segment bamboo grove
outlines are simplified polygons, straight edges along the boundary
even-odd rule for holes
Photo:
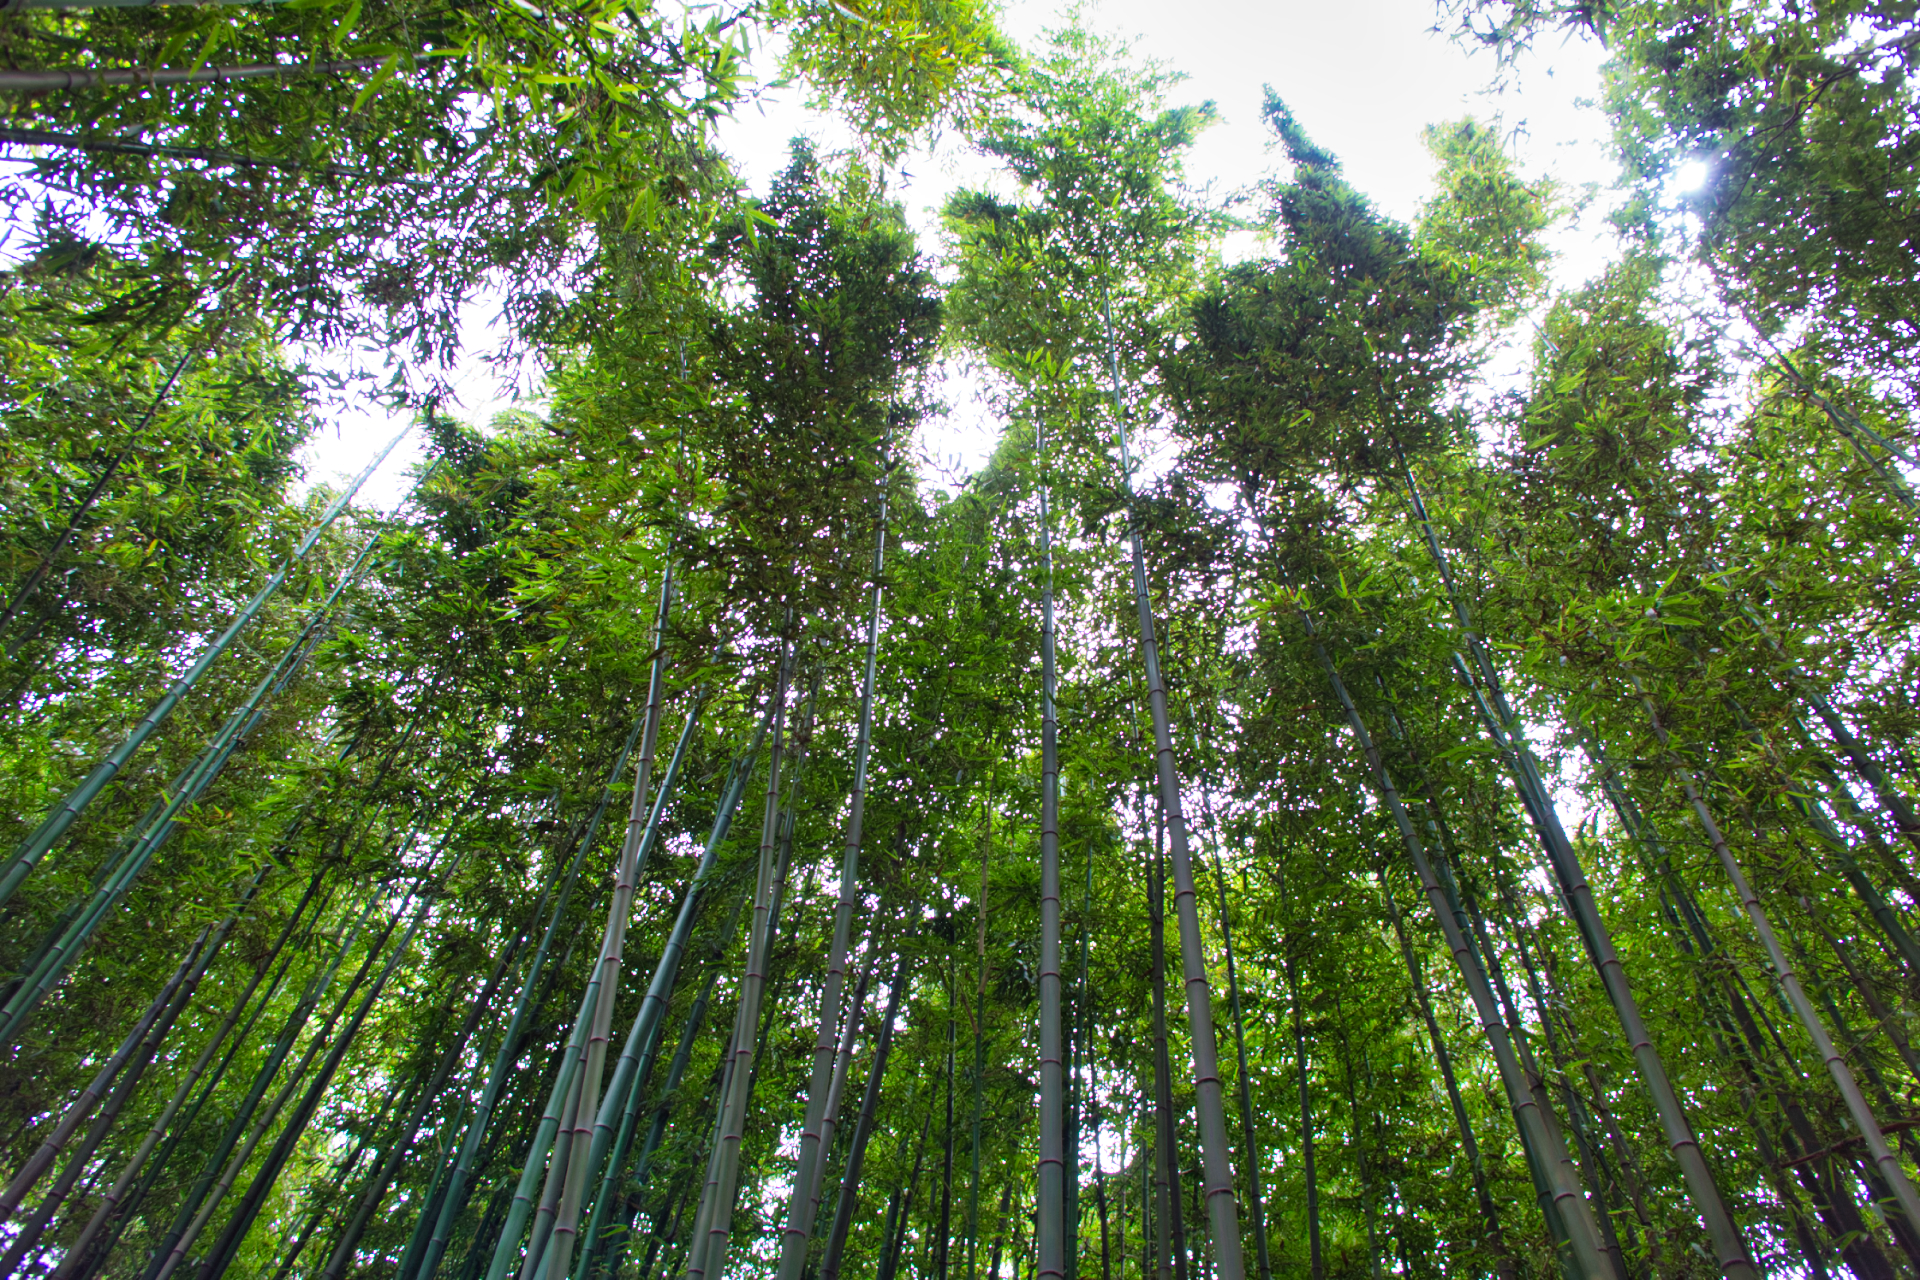
[[[1912,9],[1454,4],[1437,21],[1508,61],[1546,40],[1603,39],[1621,179],[1603,276],[1556,286],[1546,243],[1579,196],[1524,176],[1490,122],[1431,123],[1434,193],[1410,225],[1383,216],[1270,89],[1273,179],[1221,205],[1184,184],[1181,157],[1214,117],[1207,90],[1075,26],[1019,49],[969,0],[771,0],[715,16],[599,0],[553,6],[390,0],[176,6],[25,0],[0,14],[9,272],[0,276],[0,793],[0,1274],[78,1280],[721,1280],[1128,1280],[1920,1276],[1920,848],[1914,262]],[[321,346],[372,352],[426,457],[391,513],[347,487],[300,489],[297,455],[335,410]],[[767,41],[858,141],[844,154],[801,143],[767,194],[742,189],[714,123],[748,102],[747,50]],[[500,303],[503,361],[539,372],[530,407],[469,424],[444,383],[466,310]],[[996,176],[947,198],[938,236],[916,241],[888,179],[933,131],[966,140]],[[921,461],[955,366],[978,371],[999,433],[986,466],[944,486]],[[1223,261],[1225,234],[1264,230],[1254,258]],[[1678,197],[1670,175],[1704,158],[1712,177]]]

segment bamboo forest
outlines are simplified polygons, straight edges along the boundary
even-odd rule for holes
[[[1029,39],[984,0],[491,0],[10,0],[0,11],[0,1150],[0,1280],[1288,1280],[1920,1277],[1920,109],[1914,4],[1445,0],[1421,20],[1496,83],[1544,47],[1593,47],[1615,184],[1602,192],[1532,172],[1494,115],[1402,120],[1433,172],[1415,217],[1385,213],[1275,77],[1260,107],[1266,179],[1227,193],[1189,177],[1218,94],[1080,10]],[[835,140],[798,140],[758,190],[722,143],[772,75],[798,87]],[[308,461],[350,387],[371,384],[394,418],[349,482]],[[970,160],[919,227],[900,184],[934,138]],[[476,357],[528,378],[513,407],[476,413],[448,372]],[[930,460],[969,395],[990,441],[965,475]],[[1564,267],[1568,227],[1605,251],[1587,279]]]

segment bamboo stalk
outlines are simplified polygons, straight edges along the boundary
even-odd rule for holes
[[[548,1277],[564,1280],[571,1268],[582,1195],[595,1158],[604,1152],[608,1139],[594,1140],[605,1126],[587,1124],[587,1116],[601,1110],[599,1092],[611,1030],[624,949],[646,828],[647,798],[661,718],[665,678],[665,630],[674,591],[671,563],[663,574],[654,628],[654,658],[651,669],[640,760],[637,768],[625,838],[615,868],[615,890],[608,912],[595,979],[597,990],[577,1093],[561,1136],[569,1146],[562,1191],[543,1268]]]
[[[1398,941],[1410,982],[1423,1018],[1472,1174],[1476,1197],[1486,1230],[1486,1237],[1500,1276],[1511,1277],[1513,1270],[1496,1208],[1488,1187],[1484,1162],[1461,1094],[1450,1054],[1441,1033],[1417,959],[1390,888],[1381,876],[1381,884],[1391,924]]]
[[[837,1280],[853,1216],[857,1209],[865,1152],[873,1131],[876,1110],[890,1055],[899,1005],[905,988],[906,960],[902,955],[896,962],[871,1069],[864,1091],[842,1179],[838,1202],[819,1272],[820,1280]]]
[[[112,458],[74,506],[62,530],[0,612],[0,633],[4,631],[22,606],[44,582],[58,557],[78,531],[79,526],[119,469],[131,455],[140,434],[148,426],[193,354],[190,348],[176,363],[161,386],[154,394],[140,420],[128,434],[127,443]],[[17,141],[14,135],[31,131],[0,130],[0,141]]]
[[[1156,811],[1154,855],[1148,883],[1152,1002],[1156,1196],[1160,1226],[1159,1237],[1162,1280],[1187,1280],[1185,1238],[1178,1187],[1177,1124],[1173,1109],[1165,993],[1166,960],[1164,940],[1165,899],[1164,808]]]
[[[1241,1110],[1241,1123],[1250,1216],[1255,1238],[1257,1270],[1261,1280],[1272,1280],[1270,1249],[1266,1229],[1258,1149],[1255,1133],[1250,1071],[1246,1045],[1241,995],[1226,887],[1220,852],[1222,841],[1219,824],[1213,812],[1207,786],[1200,786],[1202,814],[1210,834],[1210,858],[1218,896],[1219,917],[1228,982],[1229,1007],[1233,1023],[1237,1064],[1237,1092]],[[1207,740],[1194,730],[1191,702],[1187,706],[1190,733],[1195,735],[1197,751],[1203,759],[1207,756]]]
[[[426,920],[435,897],[432,888],[424,892],[405,933],[388,954],[387,961],[340,1034],[334,1038],[327,1057],[242,1198],[241,1202],[199,1269],[198,1280],[222,1280],[295,1149],[367,1017],[411,947],[414,938]],[[456,874],[466,855],[463,849],[441,876],[442,886]]]
[[[1376,787],[1396,825],[1403,844],[1461,974],[1501,1074],[1518,1127],[1540,1161],[1540,1172],[1550,1188],[1550,1225],[1556,1220],[1565,1231],[1578,1280],[1611,1280],[1611,1267],[1603,1261],[1599,1230],[1578,1183],[1558,1130],[1548,1125],[1549,1112],[1522,1070],[1482,970],[1461,928],[1373,740],[1324,646],[1314,639],[1315,652],[1367,762]],[[1303,610],[1301,617],[1312,636],[1313,623]]]
[[[1067,1273],[1064,1107],[1060,963],[1061,927],[1058,831],[1059,779],[1055,696],[1056,646],[1048,485],[1043,483],[1040,490],[1039,529],[1043,573],[1041,647],[1042,669],[1042,731],[1040,856],[1039,1053],[1040,1097],[1036,1235],[1039,1276],[1044,1280],[1064,1279]],[[1045,459],[1044,421],[1036,424],[1036,454]],[[984,986],[984,916],[982,982]]]
[[[1765,910],[1700,792],[1692,772],[1681,762],[1651,700],[1636,677],[1629,677],[1640,697],[1657,740],[1669,755],[1670,767],[1758,936],[1781,988],[1830,1075],[1876,1166],[1911,1228],[1920,1229],[1920,1199],[1898,1158],[1894,1155],[1845,1058],[1835,1046],[1782,947]]]
[[[183,1251],[175,1248],[193,1225],[207,1196],[211,1193],[235,1146],[245,1138],[268,1088],[292,1052],[301,1031],[345,961],[365,925],[376,914],[381,896],[376,892],[356,919],[349,924],[331,958],[310,978],[299,1002],[291,1011],[218,1144],[210,1153],[192,1189],[180,1204],[169,1230],[153,1251],[141,1280],[163,1280],[162,1269],[177,1266]],[[306,1057],[317,1051],[320,1041],[317,1035],[309,1041]],[[374,952],[370,950],[360,972],[371,966]]]
[[[1137,521],[1130,521],[1129,542],[1142,657],[1155,738],[1156,775],[1167,822],[1194,1072],[1195,1101],[1206,1186],[1205,1193],[1215,1250],[1217,1280],[1245,1280],[1235,1187],[1228,1147],[1209,986],[1190,852],[1148,588],[1143,545]],[[1132,493],[1132,475],[1110,305],[1103,292],[1111,396],[1124,492]]]
[[[634,730],[616,760],[600,803],[581,838],[577,838],[551,915],[531,961],[489,1069],[475,1111],[463,1135],[431,1234],[420,1256],[416,1274],[430,1279],[436,1274],[450,1240],[453,1226],[465,1206],[465,1192],[493,1113],[514,1061],[519,1057],[521,1038],[553,941],[559,929],[606,800],[608,789],[624,768],[627,755],[643,726],[638,720]],[[553,895],[554,881],[550,876],[529,918],[529,927],[540,919]],[[403,1261],[401,1276],[404,1280],[410,1275]]]
[[[1456,651],[1453,665],[1491,738],[1512,773],[1520,800],[1535,828],[1569,914],[1574,920],[1621,1025],[1640,1077],[1662,1126],[1668,1148],[1682,1172],[1691,1204],[1700,1216],[1723,1274],[1730,1280],[1760,1280],[1760,1274],[1721,1193],[1650,1036],[1588,882],[1564,830],[1516,716],[1504,696],[1497,671],[1472,625],[1413,474],[1400,454],[1401,476],[1415,520],[1424,534],[1430,557],[1441,575],[1460,632],[1474,665]]]
[[[720,1135],[709,1183],[712,1190],[712,1211],[704,1235],[696,1231],[684,1272],[689,1280],[723,1277],[731,1230],[747,1107],[752,1080],[752,1060],[769,958],[782,755],[785,704],[794,661],[795,644],[786,638],[773,696],[773,721],[759,858],[747,960],[734,1039],[731,1049],[733,1072],[721,1111]]]
[[[1297,963],[1290,951],[1283,956],[1282,966],[1288,988],[1296,1067],[1303,1176],[1305,1183],[1309,1246],[1309,1269],[1313,1280],[1324,1280],[1325,1266],[1314,1136],[1314,1127],[1303,1021],[1296,975]]]
[[[321,886],[324,872],[316,872],[267,956],[257,965],[249,982],[184,1077],[75,1243],[68,1249],[56,1274],[57,1280],[86,1280],[104,1267],[126,1225],[180,1141],[218,1087],[236,1053],[280,991],[296,956],[286,946]],[[278,960],[279,967],[210,1076],[205,1073],[216,1052],[235,1030],[255,993]],[[327,901],[324,897],[308,925],[309,938]],[[110,1224],[114,1230],[102,1246],[91,1247]],[[166,1146],[153,1156],[164,1137]]]
[[[0,92],[72,91],[105,86],[141,86],[219,84],[250,79],[312,75],[364,70],[381,66],[385,57],[343,60],[319,60],[303,63],[253,64],[182,69],[28,70],[0,70]],[[77,7],[51,0],[23,0],[28,6]],[[154,3],[184,3],[188,0],[150,0]],[[221,3],[242,3],[246,0],[216,0]],[[101,4],[101,0],[88,0],[88,7]]]
[[[43,857],[84,812],[153,733],[157,731],[215,661],[224,654],[270,600],[291,571],[300,564],[371,475],[414,427],[411,423],[397,434],[325,511],[292,552],[239,611],[218,638],[204,648],[186,672],[179,677],[127,735],[15,850],[0,878],[0,905],[4,905]],[[29,73],[0,72],[0,90],[6,87],[6,77]]]
[[[858,883],[870,762],[874,693],[883,590],[890,467],[883,467],[875,540],[865,662],[856,735],[854,777],[850,796],[840,877],[833,918],[833,930],[821,992],[805,1112],[800,1133],[797,1165],[788,1199],[786,1221],[781,1234],[776,1280],[802,1280],[825,1161],[823,1134],[826,1094],[831,1084],[836,1029],[839,1022]]]

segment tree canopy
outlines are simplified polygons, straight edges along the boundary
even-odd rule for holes
[[[1920,1276],[1920,765],[1920,461],[1914,456],[1911,11],[1451,2],[1439,20],[1506,57],[1563,32],[1603,41],[1621,187],[1613,263],[1595,280],[1559,281],[1546,241],[1574,198],[1519,167],[1497,120],[1422,121],[1436,181],[1411,223],[1385,215],[1272,87],[1264,104],[1278,172],[1225,202],[1188,186],[1184,158],[1217,114],[1203,86],[1077,25],[1021,49],[972,0],[776,0],[728,11],[406,0],[180,5],[29,0],[0,12],[1,185],[15,265],[0,277],[0,814],[0,1278],[1031,1280]],[[306,354],[348,342],[370,351],[426,457],[394,511],[301,480],[299,450],[327,422],[331,373]],[[770,42],[854,141],[837,152],[800,140],[767,192],[750,192],[719,147],[715,122],[746,103],[753,44]],[[465,312],[489,297],[504,311],[499,359],[537,369],[539,397],[484,424],[461,419],[447,383]],[[917,464],[958,366],[980,371],[995,448],[963,483],[939,484]],[[917,237],[896,195],[900,161],[938,129],[978,150],[992,176],[946,198],[933,236]]]

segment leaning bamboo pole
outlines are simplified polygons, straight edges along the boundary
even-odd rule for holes
[[[1129,521],[1129,543],[1142,658],[1154,733],[1156,777],[1168,828],[1170,861],[1191,1040],[1195,1095],[1207,1208],[1214,1247],[1216,1280],[1245,1280],[1234,1176],[1230,1160],[1210,991],[1193,869],[1148,585],[1143,544],[1137,519]],[[1133,480],[1110,302],[1102,293],[1114,426],[1123,491],[1131,496]]]
[[[751,1089],[760,1012],[769,959],[779,815],[785,705],[797,646],[790,637],[783,639],[783,652],[773,694],[773,719],[760,849],[746,963],[733,1040],[730,1049],[730,1077],[722,1106],[716,1146],[708,1183],[709,1213],[705,1231],[694,1235],[684,1273],[688,1280],[723,1276],[730,1237],[748,1100]]]
[[[1690,1201],[1700,1217],[1726,1280],[1762,1280],[1749,1249],[1728,1208],[1651,1037],[1584,872],[1563,827],[1518,718],[1507,700],[1497,671],[1457,589],[1449,563],[1413,473],[1396,441],[1394,446],[1410,508],[1444,588],[1467,654],[1454,653],[1454,670],[1514,780],[1516,791],[1536,830],[1551,871],[1616,1014],[1642,1082],[1660,1120],[1670,1153],[1680,1168]]]
[[[5,904],[46,854],[106,788],[138,750],[159,729],[206,672],[258,616],[294,568],[300,565],[363,485],[412,429],[411,423],[389,441],[360,474],[324,511],[320,518],[230,622],[229,626],[211,642],[113,750],[52,810],[14,852],[0,878],[0,906]]]
[[[890,468],[883,466],[873,560],[865,663],[856,738],[854,772],[832,934],[821,990],[806,1108],[800,1134],[797,1165],[788,1199],[786,1223],[782,1230],[776,1280],[801,1280],[809,1249],[824,1164],[822,1135],[826,1114],[826,1096],[830,1088],[857,893],[870,760],[875,681],[883,589]]]
[[[1613,1280],[1612,1268],[1604,1262],[1600,1233],[1561,1138],[1521,1066],[1479,963],[1457,920],[1377,747],[1328,652],[1315,638],[1314,650],[1367,762],[1377,790],[1393,818],[1404,847],[1462,977],[1503,1080],[1516,1121],[1551,1191],[1551,1207],[1566,1235],[1577,1280]],[[1312,636],[1312,620],[1302,611],[1301,616]]]

